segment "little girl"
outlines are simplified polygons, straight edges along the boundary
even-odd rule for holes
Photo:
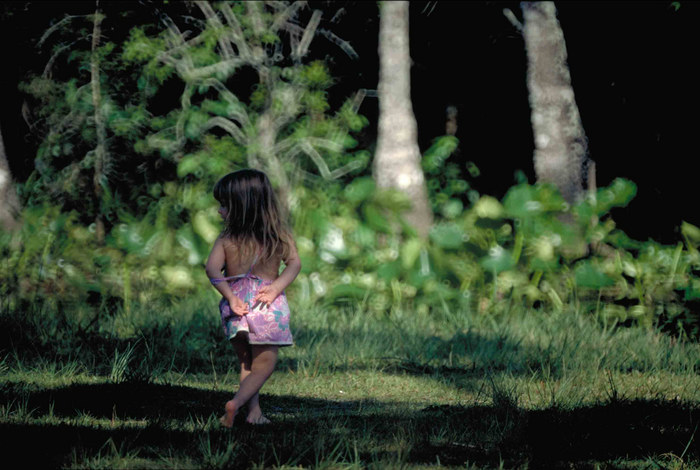
[[[292,345],[292,337],[289,327],[289,309],[284,291],[300,272],[301,265],[291,231],[287,226],[267,176],[258,170],[246,169],[228,174],[216,183],[213,193],[220,206],[219,212],[224,221],[224,229],[214,244],[206,265],[206,272],[212,283],[223,297],[219,306],[224,332],[233,345],[241,364],[240,384],[238,392],[225,405],[225,413],[221,420],[222,426],[231,427],[237,412],[244,404],[248,404],[247,423],[264,424],[270,422],[262,415],[258,392],[275,369],[279,347]],[[286,265],[280,274],[281,261]]]

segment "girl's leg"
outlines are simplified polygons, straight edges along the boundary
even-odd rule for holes
[[[244,381],[251,372],[252,368],[252,347],[245,339],[239,338],[231,341],[237,354],[240,364],[240,384]],[[252,424],[263,424],[270,421],[263,417],[259,402],[259,393],[254,394],[248,402],[248,412],[247,421]]]
[[[241,382],[239,389],[234,398],[226,403],[225,408],[226,414],[221,418],[221,423],[227,427],[231,427],[237,410],[257,394],[261,387],[270,376],[274,370],[278,355],[278,346],[251,346],[252,355],[251,370]]]

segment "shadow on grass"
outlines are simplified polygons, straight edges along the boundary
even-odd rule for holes
[[[25,466],[43,468],[70,465],[73,455],[98,455],[109,440],[123,453],[134,453],[140,458],[157,460],[165,456],[177,456],[205,466],[212,453],[230,461],[226,465],[240,467],[262,464],[267,467],[282,464],[312,466],[324,461],[351,462],[366,464],[389,461],[394,463],[460,465],[466,462],[490,467],[504,464],[508,468],[521,465],[536,468],[580,467],[623,459],[642,459],[671,453],[679,457],[698,459],[700,452],[695,436],[700,420],[700,409],[676,402],[646,401],[621,401],[570,410],[552,409],[531,411],[508,406],[434,406],[419,410],[408,410],[400,404],[362,401],[337,401],[289,396],[263,396],[264,404],[274,422],[270,425],[252,426],[238,421],[232,431],[205,424],[216,418],[231,393],[172,385],[124,383],[120,384],[78,385],[28,392],[22,384],[5,383],[2,387],[2,398],[5,403],[22,399],[34,420],[29,423],[0,423],[4,449],[21,458]],[[129,427],[123,422],[128,419],[146,421],[140,426]],[[41,421],[50,413],[64,421]],[[103,420],[116,420],[113,429]],[[227,447],[234,450],[226,455]]]

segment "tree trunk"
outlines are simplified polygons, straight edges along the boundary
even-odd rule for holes
[[[420,163],[421,157],[417,141],[417,125],[412,108],[410,89],[410,73],[411,59],[409,53],[409,1],[382,1],[380,5],[379,56],[380,65],[378,89],[379,105],[378,136],[377,147],[374,160],[374,177],[379,188],[396,188],[409,196],[413,207],[405,215],[407,221],[415,228],[420,236],[427,237],[433,218],[427,194],[424,176]]]
[[[538,181],[552,183],[558,187],[562,195],[569,204],[575,204],[583,195],[584,167],[587,157],[587,141],[575,100],[567,60],[566,46],[562,30],[556,16],[556,9],[553,2],[523,2],[521,6],[524,18],[523,34],[528,61],[528,69],[527,80],[531,110],[531,119],[535,143],[534,166]]]
[[[17,221],[20,208],[19,201],[13,184],[13,180],[7,157],[5,150],[4,143],[1,130],[0,131],[0,228],[4,230],[11,230],[17,227],[18,223]]]
[[[97,213],[95,221],[96,227],[96,235],[98,243],[104,243],[105,231],[104,220],[102,210],[102,198],[103,192],[102,185],[105,172],[105,166],[107,158],[106,129],[101,109],[102,102],[101,98],[100,81],[99,58],[97,51],[99,44],[101,33],[101,23],[103,16],[99,9],[98,1],[96,3],[96,8],[93,20],[92,49],[91,64],[91,84],[92,98],[94,110],[94,119],[96,130],[97,142],[95,150],[95,161],[93,182]]]
[[[270,104],[267,109],[262,113],[258,121],[258,151],[248,154],[248,163],[251,168],[255,168],[263,171],[268,175],[277,193],[279,202],[284,206],[285,210],[289,210],[291,203],[290,182],[281,160],[275,155],[274,148],[277,138],[277,130],[274,123],[274,115]]]

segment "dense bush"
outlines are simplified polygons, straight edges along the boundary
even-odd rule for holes
[[[310,222],[298,224],[301,252],[307,266],[300,279],[305,296],[328,302],[364,300],[367,310],[388,311],[406,303],[420,312],[435,308],[476,309],[486,314],[502,313],[517,304],[532,307],[545,306],[559,309],[572,302],[580,309],[596,314],[605,322],[634,322],[649,326],[656,323],[695,335],[696,331],[692,302],[698,297],[700,282],[695,274],[700,261],[697,250],[698,229],[688,224],[682,226],[685,244],[667,247],[651,241],[642,243],[632,240],[616,227],[609,214],[611,209],[628,204],[637,189],[632,182],[619,179],[575,207],[568,207],[555,188],[547,185],[520,184],[511,188],[502,201],[483,194],[471,207],[439,219],[426,241],[410,236],[410,230],[396,231],[387,212],[399,221],[403,202],[399,196],[378,192],[370,179],[356,179],[333,199],[329,193],[304,193],[309,200],[305,217]]]
[[[401,213],[410,203],[400,193],[378,190],[370,177],[357,177],[346,184],[321,180],[292,188],[292,220],[304,269],[290,289],[298,305],[359,303],[366,311],[389,314],[400,306],[423,314],[437,309],[497,315],[516,307],[558,309],[570,304],[609,323],[655,325],[694,337],[699,333],[695,304],[700,297],[699,258],[700,229],[686,223],[682,227],[683,242],[673,246],[634,241],[616,228],[609,211],[627,205],[637,191],[633,183],[620,178],[574,207],[568,207],[553,186],[520,183],[509,190],[502,201],[481,194],[470,207],[441,211],[427,241],[419,239],[401,219]],[[160,301],[175,302],[186,296],[211,295],[202,267],[220,223],[214,202],[203,185],[169,183],[160,188],[161,197],[145,217],[138,219],[125,213],[101,246],[89,227],[80,224],[74,211],[67,214],[52,206],[32,207],[24,211],[22,231],[2,236],[3,309],[13,310],[37,302],[93,318],[84,309],[128,312],[132,305]],[[457,205],[456,198],[449,198],[442,203]]]

